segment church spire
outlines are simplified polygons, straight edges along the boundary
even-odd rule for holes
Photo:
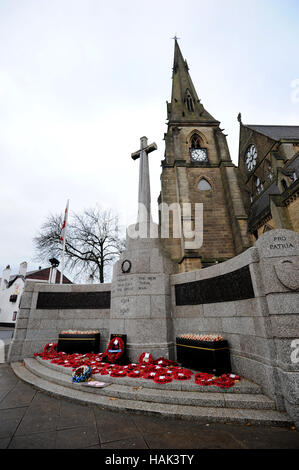
[[[176,36],[175,39],[174,57],[172,83],[172,94],[171,103],[167,103],[167,110],[169,123],[197,123],[215,123],[217,122],[204,108],[199,99],[191,78],[189,72],[189,68],[187,62],[183,57]]]

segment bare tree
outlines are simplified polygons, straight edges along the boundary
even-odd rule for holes
[[[119,233],[118,217],[113,214],[111,210],[102,210],[97,207],[85,210],[81,214],[72,213],[68,223],[66,236],[65,251],[65,267],[70,271],[76,273],[76,277],[80,277],[83,273],[87,276],[91,276],[102,283],[104,282],[106,268],[115,262],[124,248],[124,240]],[[42,226],[38,235],[34,239],[34,243],[38,259],[43,261],[48,260],[50,256],[60,259],[62,251],[62,244],[60,239],[63,220],[63,214],[58,215],[50,215]]]

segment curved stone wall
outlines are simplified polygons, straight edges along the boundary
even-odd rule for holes
[[[286,409],[296,422],[299,422],[299,348],[297,354],[294,348],[299,341],[299,234],[286,230],[276,230],[264,234],[255,246],[238,256],[224,263],[206,269],[171,276],[172,313],[174,336],[184,333],[218,333],[229,341],[233,371],[261,385],[265,393],[275,399],[278,409]],[[254,297],[221,302],[216,292],[217,302],[211,304],[209,295],[206,303],[194,302],[194,286],[201,290],[210,280],[215,288],[215,279],[230,275],[232,279],[245,267],[249,268]],[[178,303],[176,293],[181,285],[192,294],[188,305],[180,305],[188,301]],[[195,297],[198,299],[206,297],[204,293],[199,292]],[[236,290],[236,296],[240,291],[240,285]]]
[[[180,274],[166,275],[170,288],[166,298],[158,290],[151,292],[151,302],[147,305],[142,303],[133,309],[139,316],[145,315],[144,308],[155,310],[159,304],[171,304],[167,308],[167,329],[165,336],[168,342],[168,351],[175,351],[175,339],[178,334],[189,333],[218,333],[228,340],[230,346],[232,367],[235,372],[261,385],[265,394],[275,399],[278,409],[286,409],[299,426],[299,238],[299,234],[286,230],[274,230],[264,234],[253,247],[233,259],[206,269]],[[101,333],[101,350],[105,350],[111,333],[122,333],[123,326],[118,315],[110,311],[110,293],[120,290],[120,285],[49,285],[26,282],[19,315],[9,354],[9,362],[19,361],[42,349],[46,343],[57,341],[59,332],[64,329],[99,329]],[[148,325],[156,326],[154,312],[148,311]],[[130,333],[134,338],[136,327],[133,314],[129,319],[135,329]],[[115,294],[112,309],[118,298]],[[116,312],[126,307],[122,306]]]
[[[19,314],[17,320],[15,330],[8,357],[9,362],[19,361],[26,357],[30,357],[36,352],[40,352],[48,342],[57,342],[59,333],[64,330],[90,330],[99,329],[101,333],[101,350],[106,348],[109,336],[110,303],[111,284],[83,285],[72,284],[64,285],[39,283],[27,281],[21,301]]]

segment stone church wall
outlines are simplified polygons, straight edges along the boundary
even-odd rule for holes
[[[265,317],[267,313],[266,300],[261,294],[257,279],[259,275],[258,268],[258,254],[256,248],[251,248],[244,253],[227,262],[202,270],[180,275],[172,276],[173,321],[175,336],[184,333],[216,333],[220,334],[229,341],[231,353],[231,359],[233,370],[264,386],[271,395],[275,393],[274,389],[271,385],[271,375],[267,371],[267,364],[270,364],[273,351],[269,339]],[[221,279],[222,275],[239,272],[240,268],[249,266],[254,293],[252,298],[194,305],[176,306],[175,287],[181,283],[199,281],[215,278]]]
[[[290,221],[291,221],[293,230],[299,233],[299,216],[298,218],[299,210],[299,196],[297,196],[288,206],[288,213]]]

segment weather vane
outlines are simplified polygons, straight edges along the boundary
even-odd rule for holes
[[[178,37],[177,38],[176,34],[175,35],[172,39],[175,40],[182,39]]]

